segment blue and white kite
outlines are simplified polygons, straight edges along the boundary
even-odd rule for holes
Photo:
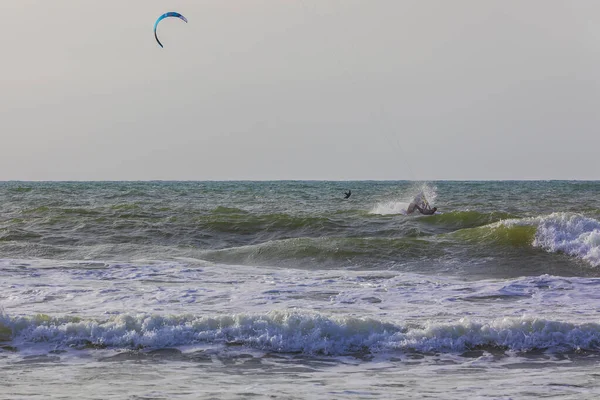
[[[154,33],[156,40],[161,47],[162,49],[163,45],[158,38],[157,33],[157,27],[159,23],[159,22],[168,17],[175,17],[180,19],[187,23],[188,21],[184,16],[179,13],[175,12],[167,12],[159,17],[156,21],[154,25]]]

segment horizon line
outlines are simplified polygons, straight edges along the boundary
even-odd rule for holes
[[[76,183],[94,182],[99,183],[105,182],[109,183],[120,182],[600,182],[600,179],[539,179],[527,178],[525,179],[180,179],[148,179],[102,180],[81,180],[77,179],[55,180],[22,180],[18,179],[10,180],[0,180],[0,183]]]

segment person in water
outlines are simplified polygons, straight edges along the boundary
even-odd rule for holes
[[[345,195],[344,199],[348,199],[351,195],[351,190],[348,190],[350,191],[344,193]]]
[[[426,215],[432,215],[437,211],[437,207],[429,208],[428,205],[426,207],[422,208],[415,204],[415,207],[421,214]]]

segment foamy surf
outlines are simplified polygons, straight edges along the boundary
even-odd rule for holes
[[[594,219],[577,214],[561,213],[554,213],[546,217],[542,217],[538,225],[534,246],[540,247],[552,252],[561,252],[583,260],[594,266],[600,266],[600,222]]]
[[[408,352],[460,352],[484,347],[523,352],[538,350],[557,352],[579,350],[600,351],[600,325],[595,323],[582,324],[529,317],[492,319],[488,321],[473,321],[465,318],[448,323],[427,322],[423,325],[386,322],[370,318],[337,317],[320,314],[283,311],[274,311],[260,315],[240,314],[216,316],[195,316],[191,315],[165,316],[143,314],[137,315],[124,314],[104,320],[82,319],[75,317],[52,318],[44,315],[29,317],[10,317],[5,315],[0,318],[0,339],[18,347],[33,343],[47,343],[53,348],[70,348],[155,349],[195,345],[219,346],[233,344],[258,350],[275,352],[335,355],[346,355],[358,352],[378,353],[392,350]]]
[[[452,235],[465,238],[479,242],[489,240],[499,241],[516,245],[529,245],[543,249],[551,253],[561,253],[580,259],[595,267],[600,266],[600,221],[580,214],[558,212],[545,216],[503,220],[476,228],[469,228],[456,231]]]

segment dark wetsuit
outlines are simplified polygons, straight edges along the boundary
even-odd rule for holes
[[[418,209],[421,214],[426,215],[433,215],[436,211],[435,209],[431,209],[427,208],[424,209],[420,207],[417,205],[415,205],[415,208]]]

